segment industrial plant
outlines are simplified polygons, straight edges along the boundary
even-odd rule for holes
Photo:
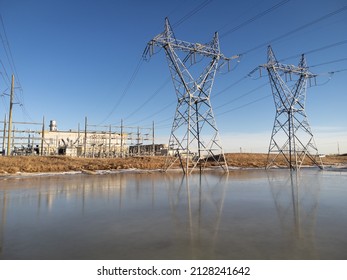
[[[154,126],[150,128],[141,127],[117,126],[99,126],[87,124],[87,117],[85,120],[84,128],[75,130],[58,130],[57,121],[53,120],[49,121],[49,129],[45,130],[45,122],[38,123],[13,122],[13,127],[10,131],[6,129],[7,125],[6,119],[2,122],[0,122],[1,128],[0,132],[2,136],[0,142],[2,149],[2,155],[41,155],[45,156],[54,155],[63,155],[75,157],[96,157],[100,158],[107,157],[120,157],[150,155],[165,155],[167,152],[167,145],[163,144],[156,144],[154,141]]]

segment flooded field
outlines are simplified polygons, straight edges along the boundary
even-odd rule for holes
[[[179,173],[126,173],[95,175],[82,174],[54,176],[40,176],[17,179],[0,179],[0,259],[208,259],[347,259],[347,172],[329,171],[319,171],[315,169],[302,169],[298,175],[287,170],[234,170],[227,176],[220,173],[193,174],[188,179]]]

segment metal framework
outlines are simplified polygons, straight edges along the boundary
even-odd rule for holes
[[[178,159],[182,169],[185,174],[189,174],[196,168],[203,169],[209,161],[222,168],[227,172],[228,170],[226,161],[220,141],[218,130],[210,101],[210,96],[215,76],[220,59],[225,63],[229,63],[232,58],[225,57],[220,51],[219,44],[218,33],[215,33],[212,42],[205,44],[195,43],[191,43],[176,39],[168,19],[166,17],[164,31],[156,36],[148,43],[144,53],[145,59],[153,55],[155,47],[164,48],[177,97],[177,104],[170,137],[169,142],[169,152],[172,156],[168,156],[165,168],[167,171]],[[197,58],[200,66],[205,62],[202,71],[193,67],[197,64]]]
[[[267,64],[259,66],[267,70],[270,82],[276,109],[276,113],[268,153],[267,168],[273,166],[282,157],[285,161],[290,169],[300,169],[306,158],[323,170],[323,165],[317,149],[305,110],[306,92],[308,84],[311,85],[311,80],[315,80],[316,75],[311,73],[308,68],[304,54],[302,55],[298,66],[281,64],[277,60],[270,45],[268,48],[268,59]]]
[[[62,155],[84,157],[109,157],[120,157],[152,155],[161,155],[166,153],[167,145],[159,144],[155,144],[154,123],[152,127],[140,127],[124,126],[122,120],[120,126],[110,125],[97,125],[89,124],[86,117],[83,130],[78,124],[78,129],[62,130],[58,130],[55,121],[50,121],[49,130],[45,130],[45,122],[43,118],[42,123],[24,122],[12,122],[11,134],[10,151],[9,155],[14,156],[21,155],[40,155],[44,156],[53,155]],[[9,130],[8,120],[5,117],[4,121],[0,121],[0,155],[6,155],[6,149]]]

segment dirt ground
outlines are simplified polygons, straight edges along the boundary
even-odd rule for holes
[[[147,169],[151,170],[163,168],[166,158],[161,156],[151,157],[106,158],[76,158],[64,156],[51,156],[47,157],[31,156],[0,157],[0,175],[13,174],[19,172],[26,173],[49,172],[83,171],[107,170],[126,169],[134,168],[139,169]],[[266,154],[255,153],[251,154],[247,153],[231,153],[225,155],[229,166],[245,168],[250,167],[265,167],[267,156]],[[322,159],[324,165],[347,165],[347,155],[341,156],[327,156]]]

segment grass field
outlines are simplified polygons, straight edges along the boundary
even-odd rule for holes
[[[44,172],[86,171],[105,170],[127,169],[131,168],[142,169],[148,169],[150,170],[163,168],[166,158],[158,156],[154,157],[138,157],[116,158],[81,158],[61,156],[45,156],[41,157],[37,156],[15,156],[13,157],[0,157],[0,174],[13,174],[19,172],[31,173]],[[231,153],[225,155],[229,166],[245,168],[250,167],[261,168],[266,166],[267,154],[249,153]],[[322,159],[324,165],[347,165],[347,155],[340,156],[327,156]],[[284,162],[279,161],[279,165],[284,165]]]

